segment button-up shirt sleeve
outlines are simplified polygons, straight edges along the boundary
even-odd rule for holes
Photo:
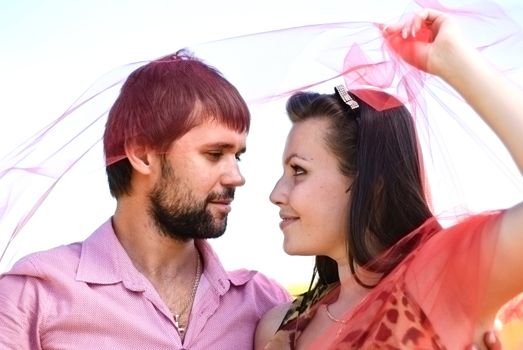
[[[37,311],[42,305],[39,305],[41,301],[38,288],[33,278],[25,276],[9,275],[0,277],[0,348],[5,349],[40,349],[39,338],[37,323],[39,315]],[[26,263],[30,269],[30,263]]]

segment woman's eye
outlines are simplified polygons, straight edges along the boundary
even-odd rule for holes
[[[235,157],[237,161],[241,161],[241,154],[236,154]]]
[[[293,175],[295,176],[302,175],[306,173],[304,169],[302,167],[295,165],[291,165],[291,167],[293,171]]]

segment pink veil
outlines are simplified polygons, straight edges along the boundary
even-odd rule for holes
[[[522,199],[523,184],[506,151],[493,134],[452,90],[438,79],[420,72],[400,61],[384,43],[379,22],[345,22],[319,24],[273,31],[221,40],[188,47],[200,58],[219,69],[245,96],[253,110],[253,119],[264,117],[256,112],[271,103],[280,103],[294,91],[308,89],[331,93],[333,86],[342,82],[350,89],[374,87],[382,89],[397,97],[408,106],[415,117],[425,158],[425,169],[432,193],[433,209],[440,219],[452,222],[463,214],[488,209],[476,203],[482,198],[491,198],[489,208],[505,208]],[[0,263],[7,263],[12,243],[22,231],[38,236],[40,228],[30,226],[34,215],[56,215],[45,211],[45,205],[59,184],[73,190],[79,186],[88,186],[90,171],[104,167],[101,139],[108,110],[126,77],[144,61],[120,67],[99,79],[57,119],[0,159]],[[458,1],[417,0],[413,2],[406,15],[421,7],[431,7],[455,15],[466,34],[494,65],[517,84],[521,85],[523,75],[520,55],[523,51],[523,33],[519,23],[511,18],[506,10],[496,3],[482,2],[468,3],[465,7]],[[481,148],[480,158],[470,160],[470,150]],[[381,108],[387,108],[388,104],[380,100]],[[451,140],[459,140],[459,145]]]

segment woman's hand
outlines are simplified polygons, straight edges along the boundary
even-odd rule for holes
[[[483,339],[486,349],[491,350],[502,350],[502,345],[499,339],[494,331],[489,331],[484,334]],[[481,349],[481,346],[472,345],[466,349],[469,350],[477,350]]]
[[[439,11],[428,9],[423,9],[402,22],[384,27],[383,32],[386,41],[393,51],[401,57],[406,62],[417,68],[432,74],[440,76],[448,73],[452,66],[449,66],[455,54],[471,48],[463,38],[461,31],[450,16]]]

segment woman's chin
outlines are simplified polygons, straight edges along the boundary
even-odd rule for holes
[[[316,253],[309,250],[304,249],[300,247],[293,246],[284,242],[283,247],[284,252],[288,255],[293,256],[312,256],[317,255]]]

